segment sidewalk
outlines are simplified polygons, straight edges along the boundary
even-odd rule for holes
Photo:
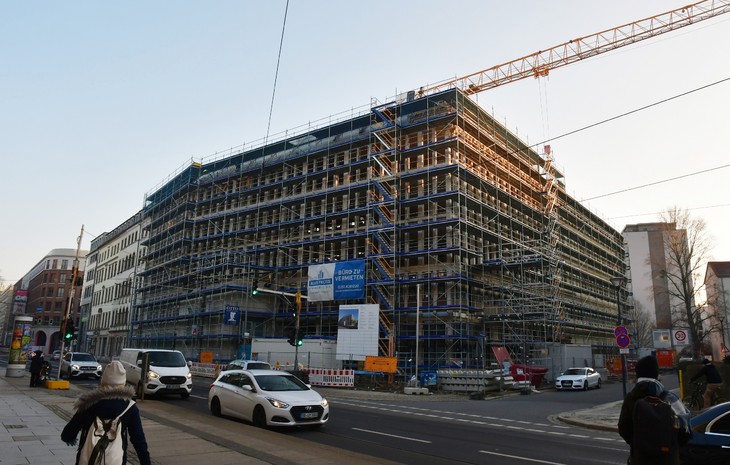
[[[143,419],[143,426],[154,465],[190,465],[202,463],[256,465],[332,465],[346,463],[350,465],[368,465],[374,463],[373,457],[336,448],[320,445],[289,435],[284,435],[242,423],[181,409],[170,403],[147,401],[138,403]],[[29,387],[29,375],[18,378],[5,378],[5,368],[0,368],[0,454],[0,465],[53,464],[74,465],[77,447],[69,447],[60,440],[60,433],[73,412],[73,402],[82,389],[71,384],[69,390],[55,390]],[[563,413],[556,416],[558,420],[578,426],[615,431],[621,402],[615,402],[594,408]],[[346,391],[359,397],[375,398],[379,395],[392,396],[402,399],[402,395],[361,391]],[[137,460],[130,445],[129,463],[136,464]],[[428,396],[422,398],[437,400],[442,396]],[[379,464],[395,464],[378,459]]]

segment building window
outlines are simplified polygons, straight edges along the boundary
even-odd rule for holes
[[[58,265],[57,259],[54,259],[52,262],[52,269],[57,269],[57,263]]]
[[[58,287],[57,296],[58,297],[63,297],[65,292],[65,288],[61,288],[63,287],[59,288]]]
[[[68,269],[68,261],[67,259],[63,259],[61,263],[61,269]]]
[[[59,283],[63,284],[66,283],[67,276],[64,272],[64,274],[59,275]]]

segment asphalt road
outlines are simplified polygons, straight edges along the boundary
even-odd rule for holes
[[[331,404],[331,419],[325,427],[315,430],[300,428],[276,430],[282,435],[291,435],[317,443],[346,449],[405,464],[422,465],[453,463],[473,464],[496,463],[508,465],[539,463],[556,465],[625,464],[628,450],[622,439],[615,433],[584,429],[551,421],[551,416],[565,411],[585,408],[620,399],[622,392],[621,384],[606,384],[599,390],[568,392],[547,391],[526,396],[514,395],[491,400],[409,400],[376,400],[354,399],[333,389],[326,391]],[[207,413],[207,383],[197,379],[192,396],[186,402],[173,398],[156,400]]]

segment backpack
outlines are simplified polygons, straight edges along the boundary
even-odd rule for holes
[[[680,432],[682,421],[673,409],[670,403],[657,396],[649,395],[636,401],[634,405],[633,420],[633,441],[632,446],[641,456],[662,457],[669,457],[678,448]]]
[[[123,463],[124,455],[121,421],[121,417],[136,403],[130,399],[127,407],[116,418],[106,420],[96,417],[87,432],[83,445],[80,450],[78,461],[78,465],[120,465]]]

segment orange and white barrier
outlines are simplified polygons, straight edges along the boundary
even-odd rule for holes
[[[347,370],[325,369],[313,368],[309,370],[309,383],[314,386],[331,387],[354,387],[354,370]]]

